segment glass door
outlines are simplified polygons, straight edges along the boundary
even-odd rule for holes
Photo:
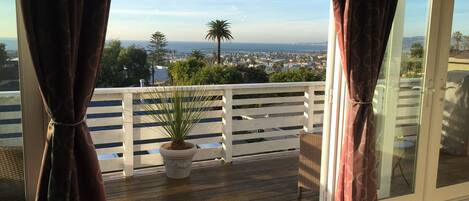
[[[454,4],[454,8],[451,39],[446,75],[446,84],[443,89],[445,90],[444,96],[444,100],[442,125],[436,186],[439,188],[469,182],[469,86],[469,24],[467,21],[469,14],[466,9],[469,8],[469,1],[465,0],[456,0]]]
[[[467,20],[469,17],[467,10],[469,7],[469,1],[465,0],[449,0],[440,2],[440,21],[439,29],[440,33],[438,39],[437,61],[435,62],[434,73],[435,83],[432,92],[434,95],[431,108],[432,114],[430,118],[429,142],[429,146],[427,158],[427,171],[425,181],[425,189],[424,200],[445,200],[458,199],[465,196],[469,196],[469,100],[469,24]]]
[[[378,193],[380,199],[394,198],[415,193],[418,146],[418,141],[421,131],[420,118],[425,69],[425,62],[426,29],[429,4],[427,0],[416,0],[408,1],[400,0],[398,4],[379,80],[375,92],[374,101],[374,110],[377,123],[376,127],[377,141],[376,146],[378,162]]]

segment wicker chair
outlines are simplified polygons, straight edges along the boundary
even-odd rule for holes
[[[322,136],[317,134],[307,133],[299,133],[300,141],[299,169],[298,186],[298,199],[301,200],[303,188],[304,189],[310,190],[314,193],[319,193],[320,180],[321,162],[321,156]]]
[[[23,158],[23,152],[21,147],[0,147],[0,200],[17,201],[21,201],[25,200],[24,192],[24,181]]]

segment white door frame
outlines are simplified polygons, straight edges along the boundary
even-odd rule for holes
[[[34,201],[37,187],[44,146],[46,141],[47,125],[48,118],[45,112],[44,107],[40,93],[37,79],[27,41],[25,26],[22,14],[21,5],[21,1],[17,0],[16,2],[17,24],[17,33],[18,49],[19,63],[20,89],[21,101],[23,144],[25,183],[25,197],[27,201]]]
[[[429,0],[429,4],[426,40],[426,52],[424,61],[425,65],[425,72],[422,95],[420,121],[420,130],[418,139],[416,169],[415,176],[415,186],[414,193],[402,196],[385,199],[382,201],[424,201],[431,200],[439,201],[457,199],[462,197],[465,191],[469,196],[469,183],[451,186],[450,188],[444,188],[436,189],[436,171],[438,158],[433,156],[438,156],[441,125],[441,115],[442,103],[438,99],[442,92],[441,89],[435,89],[435,86],[444,86],[446,82],[446,70],[439,69],[438,66],[447,65],[449,45],[449,39],[451,35],[451,28],[452,12],[454,0]],[[343,118],[346,110],[345,105],[346,97],[344,81],[339,60],[338,48],[333,48],[330,44],[329,51],[335,51],[334,53],[328,52],[328,56],[332,56],[328,68],[332,75],[328,76],[331,82],[325,90],[331,95],[327,96],[333,109],[325,110],[326,121],[329,127],[325,126],[324,133],[329,141],[327,153],[328,158],[327,167],[327,182],[321,182],[322,185],[326,185],[321,193],[326,196],[321,196],[321,200],[334,201],[335,187],[340,156],[340,146],[343,136]],[[335,29],[330,27],[329,31],[334,30],[333,33],[329,33],[329,42],[333,41],[336,46]],[[432,117],[432,114],[440,114],[440,117]],[[333,21],[332,13],[330,21]],[[335,25],[331,22],[330,26]]]
[[[435,6],[434,11],[440,20],[432,24],[436,40],[430,41],[435,48],[432,72],[428,72],[428,75],[432,75],[434,80],[433,99],[432,103],[430,106],[432,112],[429,116],[429,140],[427,152],[427,161],[426,166],[427,168],[425,178],[426,179],[425,186],[424,200],[433,200],[437,201],[450,200],[467,199],[469,196],[469,182],[462,183],[444,187],[436,188],[441,136],[444,101],[447,76],[447,70],[451,37],[452,31],[452,25],[454,6],[454,0],[434,0]]]

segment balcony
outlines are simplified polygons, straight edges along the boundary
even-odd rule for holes
[[[220,100],[215,100],[213,109],[207,112],[204,119],[193,129],[188,141],[197,144],[198,151],[194,159],[194,171],[189,179],[177,181],[167,179],[164,175],[163,161],[158,148],[169,139],[162,132],[158,122],[151,122],[141,105],[148,88],[122,88],[96,89],[87,114],[87,119],[105,180],[109,200],[149,199],[174,200],[217,200],[218,196],[248,198],[252,200],[295,200],[297,194],[298,154],[299,142],[297,134],[304,129],[321,134],[324,109],[324,82],[309,82],[305,83],[280,83],[258,84],[191,86],[192,87],[204,87],[209,95],[221,96]],[[0,146],[15,146],[21,144],[21,116],[19,104],[19,92],[0,92]],[[420,85],[420,79],[400,80],[399,101],[395,128],[397,133],[408,136],[418,134],[418,117],[408,112],[418,107],[420,92],[414,88]],[[399,194],[407,189],[401,175],[397,174],[392,177],[392,192]],[[378,85],[375,96],[375,110],[378,114],[382,109],[380,104],[385,90],[384,85]],[[413,162],[405,162],[412,159],[403,159],[402,166],[412,166]],[[411,178],[414,172],[404,171],[407,178]],[[316,198],[319,195],[309,193],[305,197]]]
[[[237,157],[231,165],[221,165],[216,162],[198,162],[193,169],[191,176],[187,179],[181,180],[175,180],[167,179],[161,168],[149,168],[137,171],[133,178],[127,179],[122,179],[118,177],[113,178],[112,174],[105,175],[105,184],[107,195],[107,199],[111,201],[124,200],[196,201],[207,201],[232,200],[241,201],[248,200],[271,201],[275,200],[282,201],[290,201],[297,200],[297,185],[298,163],[296,151],[261,156],[257,155],[252,157]],[[319,194],[306,191],[303,195],[304,200],[318,200]]]

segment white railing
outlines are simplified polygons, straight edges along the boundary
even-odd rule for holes
[[[230,85],[192,86],[187,88],[203,87],[210,96],[220,96],[219,100],[214,101],[213,109],[205,113],[205,119],[194,128],[189,137],[188,141],[197,144],[199,148],[194,160],[198,161],[222,158],[226,162],[230,162],[233,157],[299,148],[299,142],[296,135],[302,130],[321,132],[322,114],[324,98],[324,83],[310,83],[250,84]],[[96,89],[93,101],[89,108],[87,121],[99,155],[103,156],[109,154],[109,158],[100,161],[101,167],[104,172],[111,171],[123,171],[125,175],[132,175],[134,169],[162,165],[163,161],[158,151],[161,145],[169,141],[158,122],[152,122],[140,105],[149,89],[145,88],[114,88],[110,89]],[[311,104],[312,110],[307,109]]]
[[[322,133],[322,128],[324,101],[324,82],[305,82],[303,83],[280,83],[192,86],[187,88],[203,87],[210,96],[220,96],[219,100],[215,100],[213,109],[206,112],[205,119],[194,128],[189,137],[188,141],[198,145],[198,151],[194,160],[198,161],[220,159],[229,162],[240,156],[295,149],[299,147],[297,135],[302,129],[309,132]],[[153,122],[147,115],[140,105],[149,89],[145,88],[111,88],[96,90],[87,112],[87,121],[100,161],[102,172],[122,171],[126,176],[131,176],[136,169],[163,165],[163,161],[158,150],[161,145],[169,141],[158,122]],[[19,92],[0,92],[0,146],[21,144],[21,114],[19,108]],[[416,102],[418,90],[412,89],[411,85],[418,87],[419,83],[410,80],[401,83],[402,88],[399,101],[403,101],[399,109],[401,115],[395,127],[406,133],[417,131],[416,117],[411,115],[408,119],[405,115],[415,105],[403,103]],[[374,100],[378,102],[380,94],[379,86]]]
[[[0,146],[16,146],[21,145],[23,140],[22,138],[21,115],[20,107],[19,102],[20,104],[20,100],[19,91],[5,92],[0,91]]]

